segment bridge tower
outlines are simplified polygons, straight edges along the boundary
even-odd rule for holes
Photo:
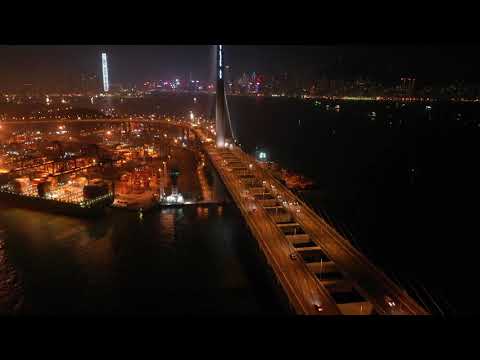
[[[216,48],[216,120],[216,145],[221,148],[225,147],[225,143],[232,144],[233,142],[233,137],[230,123],[230,119],[224,84],[224,66],[223,45],[217,45]]]

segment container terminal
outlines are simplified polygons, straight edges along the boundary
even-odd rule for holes
[[[137,211],[145,211],[156,207],[179,206],[202,203],[218,203],[213,186],[212,176],[204,155],[200,150],[193,133],[173,122],[171,126],[164,126],[166,122],[155,123],[143,118],[136,119],[83,120],[79,122],[68,120],[43,121],[30,127],[28,123],[16,124],[3,123],[0,138],[0,199],[13,205],[74,215],[96,215],[111,207]]]

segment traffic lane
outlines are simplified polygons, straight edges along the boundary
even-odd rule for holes
[[[292,288],[292,292],[297,298],[298,290],[303,294],[303,298],[300,302],[310,310],[306,313],[318,313],[318,308],[314,305],[321,305],[325,314],[341,314],[327,291],[320,286],[316,278],[312,279],[312,275],[308,268],[302,263],[297,262],[296,264],[292,263],[290,256],[292,250],[291,245],[283,235],[279,233],[279,229],[269,216],[262,210],[255,212],[259,220],[255,223],[263,230],[264,234],[260,237],[264,239],[271,239],[266,243],[271,253],[275,253],[273,257],[282,273],[283,273],[288,284]],[[241,187],[236,183],[234,176],[225,171],[228,183],[236,193],[237,197]],[[268,242],[273,243],[277,242],[277,246],[269,246]],[[293,287],[290,279],[293,277],[295,281]],[[243,201],[238,200],[238,204],[244,205]],[[294,265],[303,265],[303,269]],[[278,265],[279,259],[283,261]],[[223,167],[220,171],[224,174]],[[277,237],[271,235],[276,233]],[[279,247],[278,244],[285,245]],[[249,218],[248,212],[246,217]],[[217,161],[221,159],[217,158]]]
[[[262,241],[264,250],[273,262],[273,265],[277,275],[283,278],[282,286],[287,293],[287,295],[295,306],[297,312],[309,314],[308,305],[305,300],[298,296],[298,293],[289,280],[291,276],[287,276],[288,272],[282,266],[279,262],[278,248],[269,246],[268,236],[264,235],[272,229],[269,229],[265,218],[263,218],[260,213],[255,214],[262,219],[258,221],[253,220],[254,224],[251,223],[252,219],[248,215],[244,215],[247,219],[249,224],[254,232],[257,231],[258,236]],[[229,178],[226,182],[229,187],[234,191],[234,187]],[[241,207],[242,206],[241,202],[237,202]],[[237,194],[231,194],[235,196]]]
[[[318,285],[316,279],[311,279],[311,272],[306,268],[302,268],[303,262],[293,261],[290,257],[292,250],[291,246],[283,236],[274,235],[278,230],[275,224],[272,224],[269,216],[265,214],[261,215],[260,209],[256,215],[264,232],[263,238],[269,238],[271,243],[277,243],[271,249],[275,254],[275,258],[280,261],[280,267],[282,271],[289,274],[287,278],[295,280],[295,287],[303,293],[307,300],[307,304],[312,310],[316,310],[314,304],[321,304],[326,308],[326,313],[338,314],[339,312],[334,304],[333,299],[329,299],[330,295],[326,292],[318,291]]]

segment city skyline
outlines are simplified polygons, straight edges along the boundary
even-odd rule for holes
[[[225,65],[229,67],[232,76],[236,78],[243,74],[253,72],[271,75],[286,73],[303,81],[317,80],[324,76],[339,79],[348,79],[367,78],[381,82],[394,82],[403,77],[417,78],[417,83],[426,83],[450,82],[456,80],[467,80],[475,82],[480,80],[480,72],[474,64],[480,60],[474,45],[446,45],[438,47],[426,46],[350,46],[346,45],[326,46],[262,46],[226,45]],[[57,87],[66,89],[77,86],[82,76],[101,76],[102,72],[100,58],[100,53],[107,52],[109,59],[109,78],[111,84],[133,85],[154,79],[192,78],[208,81],[214,81],[213,56],[213,46],[205,45],[173,46],[141,46],[119,45],[112,46],[84,45],[69,46],[0,46],[0,75],[3,80],[0,86],[0,91],[11,91],[27,84],[47,90]]]

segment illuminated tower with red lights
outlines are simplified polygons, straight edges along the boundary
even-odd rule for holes
[[[225,76],[224,66],[223,45],[216,45],[216,60],[217,64],[216,69],[216,146],[222,148],[228,145],[233,144],[234,140],[231,129],[230,118],[226,96],[224,82],[224,74]]]

